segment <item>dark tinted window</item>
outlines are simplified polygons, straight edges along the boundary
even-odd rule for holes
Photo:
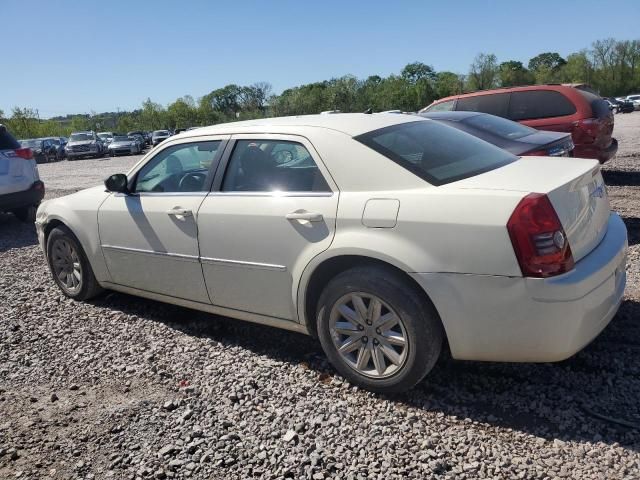
[[[503,93],[501,94],[493,94],[459,98],[456,104],[456,110],[469,111],[474,111],[486,113],[503,117],[507,117],[507,110],[509,102],[509,93]]]
[[[11,150],[21,148],[21,146],[13,136],[8,132],[4,126],[0,126],[0,150]]]
[[[579,90],[580,93],[585,100],[590,104],[592,111],[593,117],[598,118],[604,118],[612,115],[609,105],[605,100],[598,96],[588,91]]]
[[[239,140],[236,144],[227,168],[221,191],[271,192],[275,191],[290,192],[328,192],[330,189],[316,163],[306,148],[301,143],[279,140]]]
[[[461,121],[461,123],[469,125],[481,130],[505,139],[512,140],[518,139],[532,134],[538,132],[534,129],[510,120],[491,115],[482,114],[470,117]]]
[[[489,171],[515,161],[517,157],[476,137],[434,121],[427,120],[396,125],[366,133],[354,138],[385,156],[432,184],[441,185]]]
[[[573,114],[577,111],[572,102],[559,92],[547,90],[536,90],[534,91],[521,91],[512,93],[509,108],[509,118],[513,120],[521,120],[564,116]]]

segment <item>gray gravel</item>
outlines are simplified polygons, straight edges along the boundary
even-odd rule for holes
[[[557,364],[503,364],[441,360],[431,375],[410,394],[385,398],[348,386],[328,365],[318,344],[307,337],[110,292],[92,303],[77,303],[63,297],[50,279],[32,226],[23,225],[7,214],[0,218],[0,478],[104,478],[127,479],[196,478],[200,479],[291,478],[317,479],[464,478],[582,478],[640,478],[640,227],[640,192],[633,176],[619,176],[610,191],[613,206],[622,213],[630,229],[629,286],[622,310],[599,338],[574,358]],[[127,170],[135,159],[127,157],[111,160],[87,160],[41,166],[50,197],[98,183],[106,174]],[[616,115],[616,123],[637,121],[617,137],[623,145],[640,127],[640,114]],[[640,169],[628,157],[620,157],[607,169],[616,173]]]

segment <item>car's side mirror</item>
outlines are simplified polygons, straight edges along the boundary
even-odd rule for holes
[[[104,182],[105,186],[109,192],[120,193],[129,193],[128,186],[128,180],[126,174],[114,174],[108,177]]]

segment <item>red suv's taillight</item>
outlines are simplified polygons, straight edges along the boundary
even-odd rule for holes
[[[515,253],[524,276],[531,277],[548,277],[561,274],[571,270],[574,266],[573,256],[565,233],[557,215],[547,196],[539,193],[533,193],[528,195],[519,202],[507,223],[507,227]]]
[[[577,142],[573,143],[591,143],[599,137],[603,122],[597,118],[588,118],[573,122],[573,126],[574,138],[577,138]]]

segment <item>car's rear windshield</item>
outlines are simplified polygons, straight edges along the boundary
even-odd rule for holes
[[[472,116],[462,120],[461,123],[466,124],[489,133],[505,139],[514,140],[536,133],[536,130],[532,128],[513,121],[492,115],[484,114]]]
[[[430,120],[425,120],[394,125],[360,135],[354,138],[395,162],[433,185],[441,185],[477,175],[500,167],[517,160],[516,156],[462,131]]]
[[[114,139],[112,140],[117,141],[127,141],[131,139],[127,136],[116,136],[112,138]]]
[[[12,150],[16,149],[21,148],[20,144],[4,127],[0,127],[0,150]]]
[[[604,118],[612,115],[609,105],[604,99],[588,91],[578,89],[583,98],[588,102],[592,110],[593,117],[598,118]]]
[[[72,134],[69,139],[71,142],[78,141],[85,141],[92,140],[94,139],[92,135],[90,134],[78,133],[80,134]]]

